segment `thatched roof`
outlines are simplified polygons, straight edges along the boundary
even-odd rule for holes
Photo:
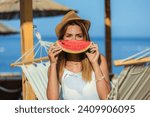
[[[15,34],[19,33],[19,32],[9,27],[8,27],[5,25],[1,23],[0,24],[0,35],[6,35],[11,34]]]
[[[33,0],[33,17],[54,16],[66,14],[67,12],[71,10],[71,9],[68,8],[68,7],[61,5],[57,3],[52,0]],[[20,16],[20,0],[0,0],[0,19],[10,19],[19,18]]]

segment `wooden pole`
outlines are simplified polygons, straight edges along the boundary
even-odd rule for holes
[[[12,63],[11,65],[12,67],[25,64],[25,65],[28,64],[32,64],[34,62],[35,63],[36,62],[37,63],[42,61],[46,61],[49,60],[48,56],[44,57],[31,60],[24,61],[22,62]]]
[[[110,4],[110,0],[105,0],[105,46],[106,58],[108,63],[108,67],[110,74],[112,71],[112,61],[111,56],[112,58],[111,44],[111,19]]]
[[[125,61],[121,60],[115,60],[114,63],[115,66],[125,66],[130,65],[139,64],[143,63],[150,62],[150,57],[144,57],[146,58],[142,58],[138,60],[137,59],[133,59]]]
[[[33,25],[32,21],[33,17],[32,12],[32,0],[20,0],[20,15],[21,23],[20,21],[21,25],[20,27],[21,36],[21,40],[22,54],[23,54],[29,50],[29,49],[33,48]],[[35,99],[35,95],[27,79],[23,73],[22,78],[22,83],[23,95],[23,99],[26,100],[30,100]],[[30,60],[32,59],[33,61],[33,57],[34,53],[31,53],[31,55],[26,57],[26,56],[21,60],[23,61]]]

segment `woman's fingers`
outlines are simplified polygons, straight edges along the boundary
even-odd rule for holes
[[[97,44],[93,44],[89,47],[94,48],[98,48],[98,45]]]
[[[56,56],[63,50],[61,49],[57,50],[54,54],[54,56]]]
[[[49,53],[52,54],[53,54],[58,51],[61,50],[61,47],[56,45],[52,44],[49,49]]]
[[[87,56],[90,62],[93,63],[98,62],[99,55],[100,55],[99,51],[98,46],[97,44],[92,44],[89,49],[86,53]]]
[[[50,60],[52,63],[57,62],[57,56],[62,50],[62,48],[53,44],[52,44],[49,49],[48,51],[48,55]]]
[[[52,46],[49,48],[48,55],[49,59],[51,63],[57,63],[58,55],[62,50],[61,48],[57,46],[58,47]]]
[[[52,48],[51,52],[54,54],[56,52],[60,50],[63,50],[59,47],[55,48],[57,47],[53,48]]]
[[[98,45],[96,44],[92,44],[89,49],[88,52],[91,53],[96,53],[94,52],[98,51]]]

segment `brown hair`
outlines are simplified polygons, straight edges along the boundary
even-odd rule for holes
[[[86,55],[84,54],[86,53],[83,53],[81,54],[82,58],[82,62],[81,60],[82,64],[82,79],[85,81],[89,81],[91,80],[92,68],[92,67]],[[72,22],[67,22],[69,23],[65,25],[60,32],[61,32],[60,35],[59,40],[62,40],[67,29],[69,25],[76,25],[80,26],[81,29],[83,33],[83,36],[84,40],[90,41],[89,35],[87,30],[84,24],[80,21],[70,21]],[[58,63],[57,63],[58,77],[60,81],[63,74],[64,70],[63,72],[63,68],[64,68],[66,63],[66,59],[64,58],[66,58],[66,54],[65,52],[61,52],[58,57]]]

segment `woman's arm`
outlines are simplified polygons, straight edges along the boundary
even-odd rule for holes
[[[58,100],[59,98],[59,84],[57,76],[56,65],[57,64],[53,63],[49,66],[48,73],[48,80],[47,91],[47,95],[48,99],[53,100]]]
[[[58,58],[58,55],[62,50],[60,47],[56,46],[53,44],[52,44],[49,49],[48,56],[49,56],[50,64],[48,71],[48,80],[47,91],[47,95],[48,99],[55,100],[59,99],[59,82],[57,76],[57,71],[56,67]]]
[[[102,99],[107,99],[107,97],[110,91],[110,85],[109,74],[107,66],[107,64],[106,60],[104,56],[100,55],[101,62],[100,66],[98,63],[93,63],[92,66],[95,74],[96,82],[96,83],[98,94],[101,100]]]
[[[101,55],[99,51],[98,46],[97,44],[92,44],[90,48],[91,52],[86,52],[86,54],[89,60],[90,61],[93,68],[93,70],[95,74],[96,86],[100,99],[106,99],[108,94],[109,94],[110,90],[110,85],[109,74],[107,66],[107,63],[105,57]],[[99,58],[101,61],[101,63],[99,63]]]

